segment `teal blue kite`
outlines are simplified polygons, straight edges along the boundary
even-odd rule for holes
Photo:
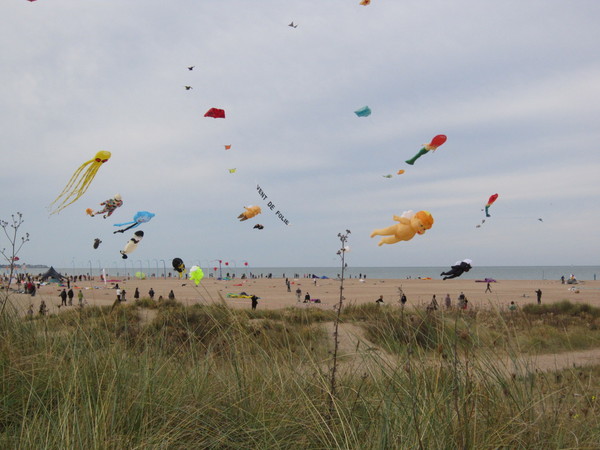
[[[372,111],[371,110],[368,106],[365,106],[359,109],[354,112],[358,117],[366,117],[370,116]]]

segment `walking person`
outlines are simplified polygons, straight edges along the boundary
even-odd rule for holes
[[[256,309],[258,302],[258,297],[256,295],[252,295],[251,300],[252,310],[256,310]]]
[[[487,286],[485,292],[485,293],[489,292],[492,293],[491,286],[490,282],[487,282]]]
[[[139,300],[140,296],[139,289],[136,287],[134,294],[134,298],[137,302]]]
[[[78,304],[80,308],[82,308],[84,303],[84,296],[82,291],[80,290],[78,293]]]
[[[449,293],[448,293],[445,298],[445,305],[447,309],[451,309],[452,305],[451,297],[450,297]]]
[[[74,292],[71,287],[67,293],[68,295],[68,302],[69,306],[72,306],[73,304]]]
[[[539,289],[535,291],[537,296],[537,304],[540,305],[541,305],[542,291],[538,288]]]

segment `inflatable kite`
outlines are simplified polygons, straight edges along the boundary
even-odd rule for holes
[[[62,200],[50,214],[54,214],[59,212],[66,207],[78,200],[87,190],[93,180],[101,165],[110,159],[111,153],[107,151],[99,151],[94,158],[82,164],[74,173],[64,189],[54,201],[50,204],[50,208],[60,200]]]
[[[226,150],[227,150],[231,149],[231,145],[224,145],[225,149]]]
[[[144,235],[144,231],[136,231],[133,237],[128,241],[123,250],[120,251],[121,254],[123,259],[127,259],[128,257],[127,255],[131,253],[136,250],[139,243],[142,239]]]
[[[486,217],[491,217],[488,211],[490,206],[497,200],[498,196],[498,194],[496,193],[489,197],[488,202],[485,206],[485,209]]]
[[[365,106],[353,112],[359,117],[366,117],[370,116],[372,111],[371,110],[368,106]]]
[[[229,173],[235,173],[237,169],[235,168],[230,168],[232,169],[228,169]]]
[[[102,243],[102,242],[99,238],[95,238],[94,241],[93,248],[96,249],[99,247],[100,243]]]
[[[393,177],[393,175],[391,174],[386,174],[388,175],[383,175],[384,178],[388,178],[388,179]]]
[[[393,244],[398,242],[411,240],[417,234],[422,235],[427,230],[431,228],[434,222],[432,215],[426,211],[420,211],[416,213],[412,211],[406,211],[399,217],[394,214],[393,220],[399,223],[385,228],[374,230],[369,237],[380,236],[388,236],[381,239],[377,246],[385,244]]]
[[[462,261],[458,261],[453,265],[451,266],[451,270],[439,274],[444,277],[443,280],[450,279],[458,277],[464,273],[469,271],[472,267],[472,260],[466,259]]]
[[[293,21],[289,24],[288,25],[288,26],[293,28],[297,28],[298,26],[296,23],[295,25]]]
[[[92,217],[96,215],[105,213],[103,217],[104,218],[110,217],[115,210],[119,207],[123,205],[123,202],[120,194],[116,194],[114,197],[103,202],[100,205],[105,207],[103,209],[98,211],[94,213],[91,208],[86,209],[86,213]]]
[[[183,275],[185,271],[185,265],[182,259],[178,258],[174,258],[172,261],[172,265],[175,271],[179,272],[179,278],[183,278]]]
[[[261,230],[265,228],[264,227],[262,224],[257,224],[252,228],[257,229]]]
[[[361,0],[360,5],[361,5],[365,6],[370,5],[371,1],[372,0]]]
[[[189,279],[194,281],[197,286],[203,278],[204,274],[202,270],[199,266],[193,266],[190,268],[189,275]]]
[[[405,170],[401,169],[399,170],[398,170],[397,174],[400,175],[405,173]]]
[[[113,234],[119,233],[123,233],[128,230],[136,227],[143,223],[149,222],[156,214],[145,211],[139,211],[133,216],[133,221],[124,223],[114,224],[114,226],[121,226],[130,225],[124,229],[118,230],[113,232]]]
[[[225,111],[222,109],[214,108],[210,108],[204,115],[204,117],[221,118],[225,118]]]
[[[413,165],[417,159],[424,155],[431,150],[434,151],[440,146],[446,142],[447,138],[445,135],[436,135],[429,144],[424,144],[417,154],[410,159],[405,161],[408,165]]]
[[[254,217],[262,212],[260,207],[258,206],[254,206],[250,205],[252,206],[244,207],[245,211],[237,217],[241,220],[239,221],[244,221],[246,220]]]

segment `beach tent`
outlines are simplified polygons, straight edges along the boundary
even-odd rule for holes
[[[60,282],[61,280],[66,278],[59,273],[51,266],[49,270],[40,277],[41,282],[42,281],[46,281],[47,280],[53,282]]]

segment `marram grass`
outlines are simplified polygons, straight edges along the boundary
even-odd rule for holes
[[[95,449],[202,448],[237,449],[260,448],[322,448],[367,449],[400,448],[444,449],[451,448],[597,448],[600,444],[599,412],[600,371],[596,368],[570,369],[555,373],[538,372],[516,357],[517,353],[538,318],[523,312],[518,316],[497,313],[465,315],[440,311],[421,314],[389,308],[350,308],[341,315],[344,323],[362,327],[365,340],[340,358],[333,418],[328,415],[331,336],[325,324],[330,313],[290,310],[265,313],[231,310],[222,306],[184,306],[172,304],[158,308],[154,320],[142,322],[137,307],[89,308],[29,321],[9,314],[0,317],[0,447],[5,448],[78,448]],[[499,357],[501,352],[509,357],[510,365]],[[558,334],[569,334],[563,323]]]

